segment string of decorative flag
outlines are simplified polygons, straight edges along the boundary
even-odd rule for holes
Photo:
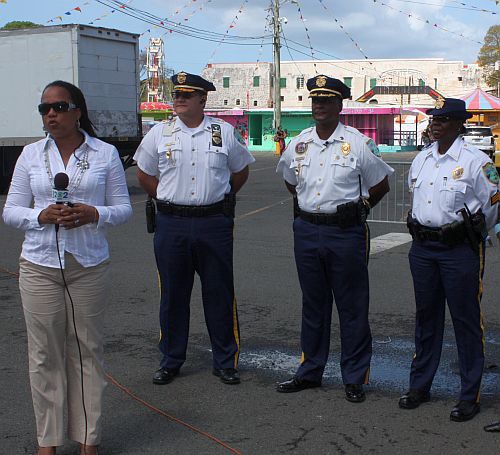
[[[85,2],[80,6],[75,7],[68,11],[67,11],[62,15],[56,16],[46,21],[46,23],[53,23],[57,20],[61,22],[63,21],[63,15],[69,16],[70,15],[74,14],[73,11],[77,12],[82,13],[82,11],[81,6],[85,6],[90,4],[89,0],[88,2]]]
[[[467,10],[473,10],[473,11],[489,13],[495,15],[497,14],[497,12],[483,8],[470,4],[465,3],[457,0],[451,0],[451,2],[461,6],[456,6],[440,3],[412,0],[392,0],[397,1],[405,3],[417,4],[429,6],[438,6],[442,8],[447,8]],[[498,0],[497,3],[498,5]]]
[[[213,62],[213,58],[214,58],[217,51],[225,40],[229,33],[229,30],[235,27],[237,22],[239,18],[238,14],[242,14],[245,7],[248,2],[248,0],[244,0],[242,4],[240,6],[235,16],[226,30],[222,39],[218,42],[209,59],[208,62],[209,63]]]
[[[195,9],[181,20],[178,21],[176,25],[181,25],[181,23],[190,20],[192,16],[198,12],[202,11],[207,4],[212,2],[212,0],[205,0],[205,2]],[[192,5],[198,1],[196,0],[190,0],[182,7],[177,9],[173,14],[173,16],[179,15],[181,11]],[[147,33],[151,34],[152,30],[159,28],[159,26],[155,24],[150,28],[141,33],[140,36],[142,36]],[[172,34],[174,30],[168,29],[159,37],[162,38],[169,33]],[[165,25],[164,21],[160,21],[158,25]]]
[[[388,8],[394,11],[404,15],[411,19],[417,20],[425,24],[440,30],[468,40],[475,43],[482,45],[483,43],[466,36],[464,34],[452,31],[441,25],[435,23],[431,20],[423,18],[411,12],[407,11],[400,10],[382,1],[378,0],[373,0],[374,3]]]
[[[299,16],[300,19],[304,27],[309,46],[309,48],[311,53],[311,57],[313,60],[313,64],[316,75],[318,73],[315,60],[316,60],[314,53],[314,50],[312,46],[311,39],[309,33],[309,31],[305,22],[305,20],[301,9],[299,1],[293,3],[296,3]]]
[[[260,64],[263,52],[264,44],[264,37],[263,35],[258,52],[257,57],[252,75],[252,76],[249,80],[249,86],[247,90],[248,91],[253,85],[253,80],[259,68],[259,64]],[[267,15],[264,21],[265,24],[264,29],[264,36],[266,32],[271,32],[270,27],[269,29],[270,21],[270,12],[268,11]]]
[[[331,13],[334,20],[337,25],[341,30],[348,38],[365,59],[373,68],[376,71],[372,61],[370,59],[358,43],[345,28],[342,24],[330,11],[327,7],[324,2],[324,0],[318,0],[324,9],[330,13]],[[378,74],[380,78],[381,78],[381,74]]]
[[[70,16],[76,12],[83,13],[82,7],[90,5],[91,1],[86,1],[80,5],[67,11],[61,15],[56,16],[45,22],[48,23],[55,23],[56,21],[63,22],[65,16]],[[102,20],[111,14],[115,13],[118,8],[124,9],[134,0],[127,0],[117,6],[109,11],[103,14],[89,22],[88,21],[88,25],[92,25],[96,22]]]
[[[243,45],[256,46],[255,41],[262,39],[262,36],[246,36],[230,35],[193,27],[178,22],[174,22],[166,18],[163,19],[145,10],[129,6],[125,9],[119,9],[118,12],[133,18],[152,25],[156,25],[160,28],[182,35],[192,37],[206,41],[211,41],[217,43],[224,37],[227,44],[236,45]],[[93,0],[96,2],[109,7],[113,7],[122,4],[117,0]]]

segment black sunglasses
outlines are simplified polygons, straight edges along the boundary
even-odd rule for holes
[[[75,104],[64,101],[60,101],[53,103],[42,103],[38,105],[38,110],[41,115],[47,115],[52,108],[56,113],[61,113],[70,111],[77,108]]]
[[[189,99],[196,95],[195,94],[194,92],[175,92],[175,91],[171,93],[172,97],[173,100],[178,99],[184,98],[185,99]]]

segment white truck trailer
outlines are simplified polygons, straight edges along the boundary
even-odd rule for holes
[[[138,145],[142,135],[139,113],[139,48],[138,35],[116,30],[74,24],[14,30],[0,30],[0,193],[8,188],[15,163],[23,146],[44,137],[41,117],[37,110],[43,88],[53,80],[63,80],[73,83],[83,91],[88,107],[90,119],[94,123],[98,137],[118,147],[125,168],[131,164],[133,154]]]

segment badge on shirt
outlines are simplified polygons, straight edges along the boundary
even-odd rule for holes
[[[307,144],[303,142],[299,142],[298,144],[297,142],[295,149],[295,153],[300,155],[303,154],[307,151]]]
[[[494,164],[490,162],[485,164],[482,168],[483,171],[486,177],[489,182],[497,186],[500,180],[498,173]]]
[[[346,142],[344,142],[343,144],[342,142],[341,151],[343,156],[347,156],[350,154],[351,148],[350,143]]]
[[[464,170],[462,167],[458,166],[452,172],[452,178],[456,180],[461,178],[464,174]]]
[[[213,146],[222,147],[222,143],[221,126],[217,124],[211,124],[212,138],[212,144]]]

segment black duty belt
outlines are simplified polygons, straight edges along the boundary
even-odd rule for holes
[[[463,223],[456,222],[454,223],[448,224],[439,228],[428,228],[416,223],[415,229],[411,233],[414,239],[421,241],[435,241],[440,242],[449,246],[453,246],[461,244],[465,242],[467,238],[465,227]]]
[[[157,201],[157,207],[158,211],[164,214],[169,214],[184,217],[203,217],[218,214],[224,214],[224,201],[220,201],[216,203],[208,205],[196,206],[191,206],[174,204],[169,202],[161,201]]]
[[[332,214],[318,213],[312,213],[304,211],[300,209],[299,213],[299,217],[305,221],[318,225],[324,224],[327,225],[335,225],[339,224],[339,217],[337,213]]]

